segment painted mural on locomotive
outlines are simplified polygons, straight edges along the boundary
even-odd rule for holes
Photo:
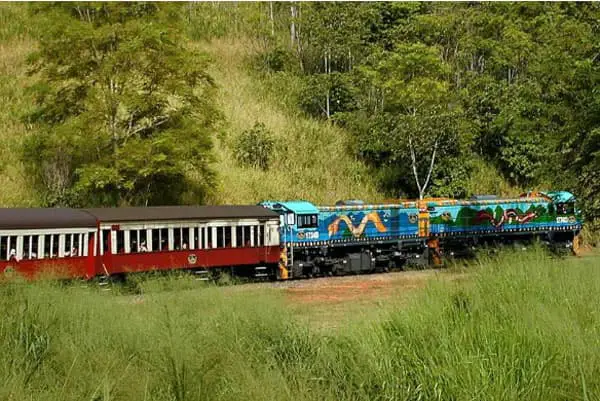
[[[560,229],[579,230],[582,224],[580,212],[576,208],[574,196],[567,192],[559,192],[555,193],[543,194],[547,199],[538,197],[532,198],[512,199],[480,202],[474,201],[461,201],[451,205],[429,205],[431,233],[438,233],[487,232],[498,232],[530,230]]]
[[[319,238],[330,241],[357,241],[362,239],[385,240],[391,240],[407,236],[416,236],[418,232],[418,211],[416,207],[406,208],[396,205],[366,205],[359,208],[339,207],[320,207],[319,222]]]

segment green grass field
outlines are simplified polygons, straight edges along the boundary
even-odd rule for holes
[[[505,255],[497,261],[480,261],[467,268],[466,280],[447,280],[442,277],[457,274],[454,270],[434,276],[426,286],[408,298],[397,292],[373,302],[338,304],[336,314],[322,314],[324,305],[315,306],[313,319],[307,319],[312,307],[295,305],[284,289],[262,286],[206,287],[184,276],[138,280],[136,295],[115,287],[111,292],[75,283],[63,287],[50,282],[32,284],[6,283],[0,286],[0,345],[0,399],[5,400],[466,400],[592,400],[600,398],[600,264],[597,258],[552,260],[538,250],[527,253]],[[333,318],[344,324],[331,325]]]

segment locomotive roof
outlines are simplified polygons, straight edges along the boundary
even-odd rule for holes
[[[0,208],[0,229],[41,229],[64,228],[92,228],[96,227],[96,219],[86,212],[79,210],[67,208]]]
[[[277,209],[284,209],[292,212],[298,214],[318,214],[319,212],[318,208],[310,202],[302,200],[295,200],[291,201],[283,201],[279,202],[273,201],[265,201],[260,203],[266,207]]]
[[[196,220],[209,219],[232,218],[278,218],[278,214],[261,206],[249,205],[238,206],[228,205],[220,206],[174,206],[140,207],[104,208],[93,208],[83,209],[95,217],[102,222],[154,221],[175,220]]]

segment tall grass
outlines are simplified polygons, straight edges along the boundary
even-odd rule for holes
[[[32,106],[32,99],[26,95],[25,87],[33,81],[26,74],[27,69],[25,61],[28,53],[34,50],[35,44],[29,36],[30,30],[27,21],[27,4],[4,3],[0,5],[0,189],[0,207],[9,206],[33,206],[36,202],[35,196],[27,184],[23,165],[20,159],[20,150],[22,141],[26,134],[25,128],[21,121],[22,114]]]
[[[0,286],[0,345],[0,399],[95,400],[320,400],[465,399],[590,400],[600,398],[600,280],[597,259],[553,260],[536,251],[481,262],[470,268],[468,281],[433,280],[424,292],[409,303],[390,300],[381,319],[367,323],[355,322],[336,330],[318,330],[294,317],[282,293],[277,290],[196,286],[192,280],[183,276],[138,282],[140,295],[127,295],[116,288],[107,292],[74,283],[66,286],[49,282],[32,284],[11,283]]]

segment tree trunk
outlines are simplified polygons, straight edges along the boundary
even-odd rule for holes
[[[295,5],[291,5],[291,15],[290,32],[291,46],[293,49],[295,42],[296,34],[296,30],[295,21],[297,14],[297,10]]]
[[[326,51],[324,57],[324,63],[325,71],[327,78],[327,82],[326,103],[326,114],[327,120],[329,120],[331,115],[330,110],[330,86],[329,77],[331,69],[330,66],[330,58],[329,53],[330,52]]]
[[[429,183],[435,162],[438,144],[438,139],[435,140],[431,161],[425,181],[421,186],[420,182],[417,169],[417,165],[415,152],[411,136],[409,134],[409,144],[411,155],[413,173],[419,194],[419,198],[421,201],[424,197],[425,192]]]
[[[270,10],[270,18],[271,32],[271,36],[275,36],[274,19],[273,6],[273,2],[271,1],[269,2]]]

